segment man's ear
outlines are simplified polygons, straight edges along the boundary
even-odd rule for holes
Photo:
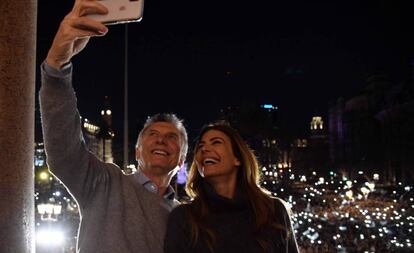
[[[139,148],[137,147],[135,150],[135,156],[137,162],[139,160],[141,155],[140,152]]]

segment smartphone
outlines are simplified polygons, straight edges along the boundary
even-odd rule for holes
[[[108,8],[108,13],[103,15],[99,14],[92,14],[87,16],[93,19],[101,22],[106,25],[110,25],[127,23],[132,22],[138,22],[142,20],[143,14],[144,0],[98,0],[101,4]]]

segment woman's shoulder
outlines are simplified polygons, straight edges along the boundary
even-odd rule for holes
[[[191,204],[192,203],[183,203],[185,204],[180,204],[173,208],[173,209],[170,214],[170,218],[172,216],[177,217],[181,217],[185,215]]]
[[[280,198],[276,197],[271,197],[272,200],[275,206],[275,209],[277,213],[283,215],[283,216],[287,216],[291,215],[291,209],[289,204],[284,200]]]
[[[276,197],[272,196],[271,198],[274,204],[277,206],[282,207],[286,207],[284,208],[288,207],[288,203],[284,200],[278,197]]]
[[[187,204],[181,204],[173,208],[169,215],[168,220],[168,227],[171,228],[175,228],[175,229],[179,227],[182,228],[186,227],[188,221],[186,212],[187,206]]]

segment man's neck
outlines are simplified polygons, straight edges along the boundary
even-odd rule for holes
[[[147,170],[142,170],[141,168],[141,173],[142,173],[152,182],[157,186],[158,190],[158,195],[163,196],[164,196],[172,178],[173,177],[168,174],[160,175],[155,175]]]

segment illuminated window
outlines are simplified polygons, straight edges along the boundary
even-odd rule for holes
[[[44,159],[41,157],[35,157],[35,166],[43,166],[44,164]]]
[[[318,116],[314,116],[313,118],[312,116],[312,120],[310,124],[311,124],[311,130],[322,129],[323,129],[323,122],[322,117]]]

